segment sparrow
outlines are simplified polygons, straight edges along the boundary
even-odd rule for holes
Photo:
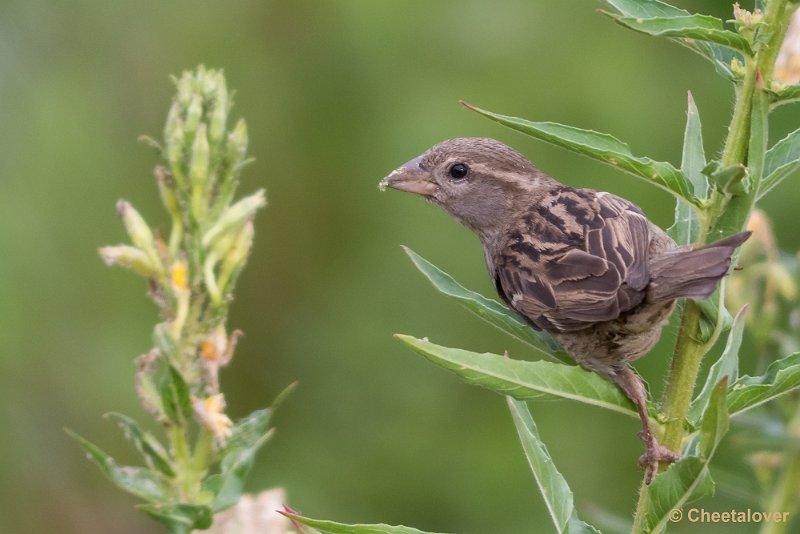
[[[491,281],[504,302],[523,317],[533,329],[548,331],[580,366],[613,380],[634,404],[641,420],[645,452],[640,459],[648,485],[657,472],[659,462],[672,463],[681,457],[659,443],[651,427],[646,407],[647,393],[643,381],[628,364],[646,354],[655,345],[679,298],[702,299],[709,297],[729,270],[733,252],[751,235],[746,231],[704,246],[678,246],[663,230],[649,221],[638,206],[611,193],[565,186],[542,172],[521,154],[501,142],[486,138],[457,138],[441,142],[384,177],[379,186],[414,193],[441,207],[480,238]]]

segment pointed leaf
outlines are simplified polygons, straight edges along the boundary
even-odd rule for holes
[[[714,168],[709,168],[704,171],[708,173],[709,181],[712,184],[719,190],[734,195],[746,195],[749,191],[749,177],[746,166],[738,164],[723,168],[716,167],[718,162],[713,162]]]
[[[600,376],[579,367],[545,361],[521,361],[489,353],[481,354],[464,350],[444,347],[411,336],[395,334],[398,339],[429,360],[457,374],[469,383],[481,386],[501,394],[510,396],[518,400],[551,399],[570,399],[625,414],[634,417],[639,417],[632,403],[615,385]]]
[[[768,91],[771,105],[775,107],[785,104],[794,103],[800,101],[800,85],[794,84],[783,87],[776,90]]]
[[[796,353],[774,362],[769,366],[764,374],[755,377],[745,376],[738,379],[730,388],[728,395],[728,405],[731,416],[737,415],[771,400],[796,388],[800,387],[800,353]]]
[[[603,0],[608,4],[615,8],[619,13],[626,17],[646,19],[651,18],[678,17],[691,16],[689,12],[657,0]],[[717,72],[731,81],[735,80],[730,67],[732,59],[736,57],[743,63],[743,59],[740,54],[724,46],[711,42],[674,38],[670,39],[686,47],[712,62]]]
[[[670,17],[688,15],[687,11],[658,0],[605,0],[606,3],[612,6],[625,16],[641,18],[662,17]]]
[[[720,301],[720,291],[716,291],[711,297],[700,301],[694,301],[694,305],[700,308],[702,312],[700,319],[700,335],[698,341],[705,343],[711,339],[715,332],[719,321],[722,321],[721,328],[725,329],[731,326],[733,319],[728,311]]]
[[[252,447],[262,439],[267,434],[270,419],[272,414],[272,409],[268,408],[255,411],[238,421],[232,428],[232,434],[227,447]]]
[[[667,162],[655,161],[649,158],[633,156],[628,146],[611,135],[550,122],[533,122],[514,117],[493,113],[461,102],[466,107],[499,123],[538,139],[589,157],[607,164],[640,178],[669,192],[691,204],[700,205],[699,201],[695,196],[691,184],[680,171]]]
[[[553,338],[545,331],[536,331],[529,325],[515,312],[499,302],[482,296],[461,286],[449,275],[417,254],[407,247],[402,247],[414,264],[433,285],[440,292],[455,299],[461,305],[485,321],[515,338],[531,346],[540,354],[548,358],[567,362],[568,358],[563,352]]]
[[[511,397],[506,397],[509,408],[529,465],[542,495],[551,518],[558,533],[598,532],[597,530],[578,519],[573,502],[573,494],[564,478],[555,466],[544,444],[539,437],[537,428],[528,407],[525,402],[515,400]]]
[[[169,496],[165,488],[169,487],[163,475],[156,471],[138,467],[120,466],[108,455],[95,445],[67,428],[66,432],[77,441],[86,454],[88,458],[96,464],[107,478],[118,487],[149,502],[164,502]]]
[[[210,491],[216,496],[212,508],[215,513],[235,505],[239,500],[244,488],[246,477],[252,467],[257,452],[271,436],[268,426],[271,413],[271,409],[263,409],[254,412],[234,425],[231,437],[226,448],[221,451],[220,473],[207,478],[203,488]]]
[[[700,438],[698,449],[700,456],[709,462],[721,440],[729,429],[729,416],[727,404],[727,397],[728,377],[723,377],[715,387],[712,392],[707,406],[703,415],[700,431]]]
[[[394,526],[383,524],[344,524],[331,521],[314,519],[287,512],[279,512],[287,517],[302,524],[315,528],[324,533],[333,534],[432,534],[414,528],[402,526]]]
[[[568,522],[566,533],[569,534],[602,534],[597,528],[582,521],[578,518],[576,514],[573,514],[570,519],[569,524]]]
[[[701,198],[706,197],[708,187],[707,180],[702,171],[706,166],[700,117],[691,92],[688,92],[688,100],[687,119],[684,136],[682,156],[681,171],[686,178],[692,185],[696,197]],[[676,202],[674,225],[667,231],[679,246],[695,243],[699,236],[699,228],[700,224],[697,213],[694,207],[679,197]]]
[[[674,38],[678,40],[694,40],[693,46],[699,41],[703,41],[726,47],[751,57],[752,50],[748,41],[736,32],[723,29],[723,21],[715,17],[704,15],[688,15],[646,18],[619,16],[601,11],[623,26],[648,35]]]
[[[745,316],[748,308],[747,304],[736,314],[724,349],[718,360],[713,363],[709,370],[706,381],[701,391],[692,402],[687,417],[691,425],[696,425],[705,411],[712,393],[715,387],[723,377],[727,377],[729,383],[733,383],[738,378],[739,356],[739,350],[741,345],[745,323]]]
[[[192,417],[193,409],[188,385],[179,370],[170,364],[168,377],[161,386],[161,396],[163,403],[165,414],[170,420],[176,423],[180,423]]]
[[[676,509],[680,509],[688,503],[709,495],[713,495],[715,486],[709,473],[707,461],[695,456],[687,456],[672,465],[664,472],[657,476],[647,488],[648,496],[648,510],[643,520],[644,532],[660,532],[670,522],[670,512]]]
[[[172,504],[161,504],[139,505],[137,508],[163,524],[168,528],[171,533],[178,534],[188,533],[195,529],[206,529],[212,526],[213,519],[213,515],[209,507],[201,505],[197,505],[174,503]]]
[[[555,466],[544,444],[539,437],[535,423],[525,402],[508,397],[506,399],[527,460],[543,498],[556,530],[560,533],[564,532],[568,522],[574,511],[573,494],[564,478]]]
[[[142,431],[137,422],[133,419],[125,415],[118,413],[112,412],[105,415],[114,420],[122,430],[128,440],[132,442],[135,447],[144,458],[150,468],[156,469],[169,477],[173,477],[175,474],[172,468],[167,454],[159,442],[149,433]]]
[[[758,198],[761,198],[775,187],[787,177],[800,168],[800,129],[794,131],[778,142],[767,151],[765,158],[764,179],[759,187]]]

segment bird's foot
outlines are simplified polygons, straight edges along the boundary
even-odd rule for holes
[[[643,432],[639,435],[645,442],[646,449],[644,454],[639,459],[639,464],[645,471],[645,484],[649,485],[651,483],[658,471],[659,462],[664,462],[670,464],[679,460],[681,456],[657,442],[654,436],[648,433]]]

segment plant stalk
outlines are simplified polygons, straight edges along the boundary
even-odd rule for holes
[[[660,443],[674,451],[681,452],[683,442],[687,435],[685,421],[694,392],[702,359],[710,346],[700,338],[701,309],[693,302],[687,301],[684,307],[666,388],[662,400],[662,412],[665,418],[664,434]],[[736,101],[721,158],[721,168],[739,164],[747,166],[751,139],[751,120],[756,92],[771,75],[775,59],[788,23],[787,0],[769,0],[764,19],[765,26],[772,31],[766,43],[760,46],[754,57],[745,59],[745,76],[736,92]],[[708,225],[701,229],[700,243],[710,242],[740,230],[746,223],[753,205],[758,187],[757,183],[751,187],[749,194],[733,197],[729,193],[713,189],[710,196],[706,221]],[[649,507],[649,497],[647,486],[642,482],[633,522],[632,534],[643,533],[643,522]],[[759,169],[754,179],[761,179]],[[730,210],[732,217],[722,217]],[[667,466],[662,464],[661,470],[665,470]]]

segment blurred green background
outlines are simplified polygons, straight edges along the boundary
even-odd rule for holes
[[[116,410],[145,419],[133,391],[133,358],[148,349],[156,312],[139,277],[102,265],[96,247],[126,240],[113,206],[119,197],[128,198],[152,223],[166,224],[150,169],[159,161],[153,151],[135,140],[141,133],[159,137],[173,90],[169,76],[200,64],[223,69],[236,92],[234,115],[247,118],[255,164],[245,171],[242,193],[266,186],[270,205],[257,218],[255,251],[239,285],[230,323],[246,333],[222,382],[234,418],[266,405],[293,380],[301,384],[276,415],[277,433],[261,454],[249,486],[254,490],[283,485],[292,506],[308,515],[345,521],[402,523],[429,530],[480,533],[546,532],[546,513],[523,458],[502,398],[465,384],[410,352],[392,338],[394,331],[428,337],[442,344],[527,358],[526,350],[435,292],[414,269],[398,245],[407,244],[472,288],[492,295],[478,240],[444,214],[408,194],[377,192],[377,181],[398,165],[448,136],[492,136],[513,145],[562,182],[617,192],[639,204],[662,227],[671,224],[671,196],[607,168],[508,131],[458,106],[460,98],[494,111],[605,131],[631,143],[634,153],[679,163],[687,90],[691,89],[701,111],[708,154],[720,149],[732,101],[732,89],[703,59],[676,45],[626,31],[595,12],[596,2],[386,0],[55,2],[0,3],[0,493],[0,532],[114,533],[159,532],[159,527],[133,509],[134,499],[113,488],[62,431],[66,425],[101,445],[123,463],[137,457],[103,413]],[[627,517],[642,474],[635,463],[642,449],[636,421],[578,404],[532,404],[542,435],[572,487],[585,519],[597,508]],[[765,201],[784,249],[798,250],[796,185],[786,183]],[[656,352],[636,365],[656,392],[661,391],[671,328]],[[682,1],[681,7],[730,19],[729,1]],[[782,108],[773,122],[773,138],[780,138],[800,122],[798,109]],[[721,511],[741,504],[723,490],[704,507]],[[680,524],[674,532],[714,532],[713,525]],[[752,527],[727,527],[724,532],[750,532]]]

